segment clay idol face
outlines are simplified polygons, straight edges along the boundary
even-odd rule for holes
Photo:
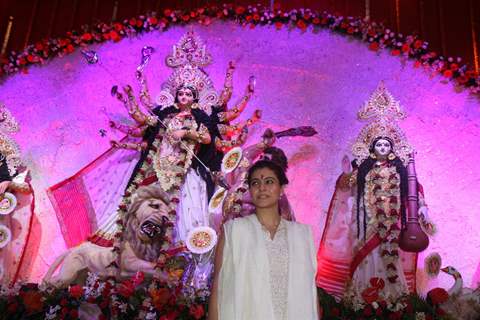
[[[193,102],[194,98],[193,94],[191,90],[187,88],[182,88],[178,90],[177,94],[177,98],[180,104],[185,105],[191,105]]]
[[[387,157],[390,152],[391,152],[392,148],[391,144],[388,140],[384,139],[380,139],[375,143],[374,147],[374,151],[377,158],[383,158]]]

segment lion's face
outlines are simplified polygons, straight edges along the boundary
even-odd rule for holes
[[[151,198],[143,202],[137,210],[137,215],[138,227],[136,231],[137,236],[142,242],[147,243],[153,242],[163,235],[167,226],[170,222],[168,216],[168,206],[160,199]]]

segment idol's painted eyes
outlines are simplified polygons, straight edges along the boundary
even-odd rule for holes
[[[193,96],[192,92],[188,91],[179,91],[178,94],[178,96],[184,96],[191,97]]]

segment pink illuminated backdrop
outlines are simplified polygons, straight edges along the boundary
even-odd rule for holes
[[[272,27],[244,28],[228,23],[217,23],[207,27],[195,26],[194,30],[202,37],[215,61],[206,70],[220,90],[228,60],[235,60],[237,67],[234,77],[234,100],[241,96],[251,74],[256,76],[257,90],[244,116],[259,107],[263,110],[263,120],[252,129],[252,136],[247,144],[254,142],[267,126],[277,130],[302,125],[313,125],[320,134],[311,138],[285,138],[278,141],[278,146],[285,150],[290,160],[288,195],[299,220],[314,226],[317,243],[321,235],[326,212],[343,155],[350,154],[350,147],[362,125],[356,119],[356,112],[382,79],[410,116],[400,124],[416,151],[417,173],[424,187],[431,218],[437,224],[438,232],[427,251],[420,255],[418,279],[421,291],[434,286],[450,287],[454,280],[443,273],[436,279],[428,279],[423,272],[423,258],[433,250],[441,254],[444,266],[453,264],[462,274],[466,285],[473,285],[474,277],[479,278],[480,248],[480,202],[480,172],[477,156],[480,145],[480,101],[465,92],[458,92],[449,84],[389,54],[370,52],[365,44],[325,31],[317,33],[284,30],[278,31]],[[13,113],[21,125],[21,131],[14,136],[22,148],[25,161],[31,170],[37,197],[37,216],[33,236],[31,280],[39,281],[54,258],[66,249],[55,214],[45,192],[46,188],[70,176],[109,148],[108,140],[120,137],[108,129],[108,118],[127,119],[124,108],[110,95],[110,88],[116,84],[135,84],[134,71],[140,60],[140,50],[145,44],[154,47],[156,51],[146,71],[152,94],[158,94],[161,82],[170,74],[163,60],[187,29],[174,28],[164,33],[155,32],[119,42],[88,47],[99,54],[99,63],[88,65],[79,52],[54,60],[42,67],[31,68],[28,75],[20,74],[8,79],[0,88],[0,98]],[[100,136],[99,129],[108,131],[105,137]]]

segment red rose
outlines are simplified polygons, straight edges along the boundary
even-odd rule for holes
[[[136,28],[137,27],[139,28],[143,26],[143,21],[141,20],[137,20],[136,24]]]
[[[37,42],[35,45],[35,49],[38,51],[42,51],[44,48],[43,44],[41,42]]]
[[[71,296],[77,299],[78,299],[83,295],[84,289],[79,285],[74,285],[69,288],[69,292]]]
[[[202,305],[193,305],[190,307],[189,314],[192,315],[195,319],[199,320],[198,319],[202,318],[204,314],[204,310]]]
[[[115,24],[113,25],[116,31],[120,31],[123,30],[123,25],[121,23],[115,22],[117,23],[113,23]]]
[[[394,49],[391,51],[391,55],[396,56],[400,55],[401,51],[400,53],[400,50],[396,49]]]
[[[168,17],[172,14],[172,10],[170,9],[165,9],[164,12],[164,16]]]
[[[275,23],[275,27],[278,31],[279,30],[283,27],[283,23],[278,21],[276,22]]]
[[[456,78],[456,79],[459,84],[464,84],[469,80],[464,76],[463,75]]]
[[[452,70],[447,69],[447,70],[444,71],[443,74],[444,77],[450,78],[454,75],[453,74]]]
[[[362,297],[366,303],[371,303],[375,302],[378,298],[379,297],[378,293],[379,289],[370,287],[362,291],[361,296],[362,294]]]
[[[79,315],[77,310],[75,309],[71,309],[73,310],[70,310],[69,314],[72,319],[78,319],[78,317]]]
[[[155,17],[149,17],[148,20],[149,24],[154,25],[158,24],[158,19]]]
[[[127,298],[134,294],[135,289],[133,283],[131,282],[133,281],[127,280],[125,281],[124,281],[120,284],[119,285],[117,289],[119,294]]]
[[[432,304],[436,305],[441,304],[447,301],[449,297],[448,293],[445,289],[441,288],[434,288],[428,292],[427,297],[431,300]]]
[[[379,49],[379,43],[377,42],[372,42],[371,44],[370,42],[369,49],[373,51],[378,51]]]
[[[396,312],[389,314],[388,319],[391,320],[400,320],[402,317],[402,313],[400,311],[396,311]]]
[[[246,8],[242,6],[238,6],[237,8],[236,6],[235,13],[238,15],[242,15],[246,10]]]
[[[66,298],[62,298],[59,303],[61,306],[66,306],[68,304],[68,300]]]
[[[115,42],[117,42],[121,40],[121,38],[119,34],[114,30],[110,31],[109,35],[111,40]]]
[[[307,29],[307,25],[303,19],[299,19],[301,20],[298,20],[296,24],[298,28],[299,28],[303,31],[305,31]]]
[[[260,15],[256,13],[253,15],[253,20],[258,22],[260,19]]]
[[[409,44],[405,44],[407,43],[403,44],[402,48],[402,52],[409,52],[410,50],[410,48]]]
[[[384,313],[383,312],[381,308],[377,308],[375,312],[376,316],[380,316]]]
[[[312,16],[308,13],[307,13],[303,15],[303,19],[305,20],[309,20],[311,17]]]
[[[135,26],[136,24],[137,23],[135,18],[131,18],[129,21],[129,23],[131,26]]]
[[[478,73],[473,70],[469,70],[465,72],[465,77],[470,78],[476,78],[478,75]]]
[[[43,311],[43,304],[42,295],[40,292],[36,291],[29,291],[24,294],[23,299],[24,304],[28,314],[39,312]]]
[[[372,315],[373,315],[373,310],[371,306],[369,305],[368,305],[364,308],[363,312],[363,316],[364,315],[368,317]]]
[[[420,40],[416,40],[414,43],[414,48],[416,49],[420,48],[423,44],[424,43]]]
[[[316,25],[320,24],[321,21],[320,20],[318,17],[315,17],[312,21],[312,23]]]
[[[73,45],[72,44],[68,44],[70,45],[67,45],[66,49],[65,49],[67,53],[72,53],[75,49]]]
[[[178,313],[178,311],[174,310],[176,311],[172,311],[167,314],[160,317],[160,320],[173,320],[177,319]]]
[[[105,309],[108,308],[109,304],[109,300],[107,299],[105,300],[103,300],[99,305],[99,306],[101,309]]]
[[[458,70],[459,66],[457,65],[459,64],[453,63],[450,65],[450,69],[453,71],[454,71]]]
[[[185,22],[188,22],[190,19],[190,15],[186,14],[182,16],[182,20]]]
[[[88,41],[92,40],[93,37],[92,36],[90,33],[84,33],[81,37],[82,40],[84,41]]]
[[[58,41],[58,45],[61,47],[63,47],[67,45],[69,41],[66,41],[70,39],[61,39]]]

